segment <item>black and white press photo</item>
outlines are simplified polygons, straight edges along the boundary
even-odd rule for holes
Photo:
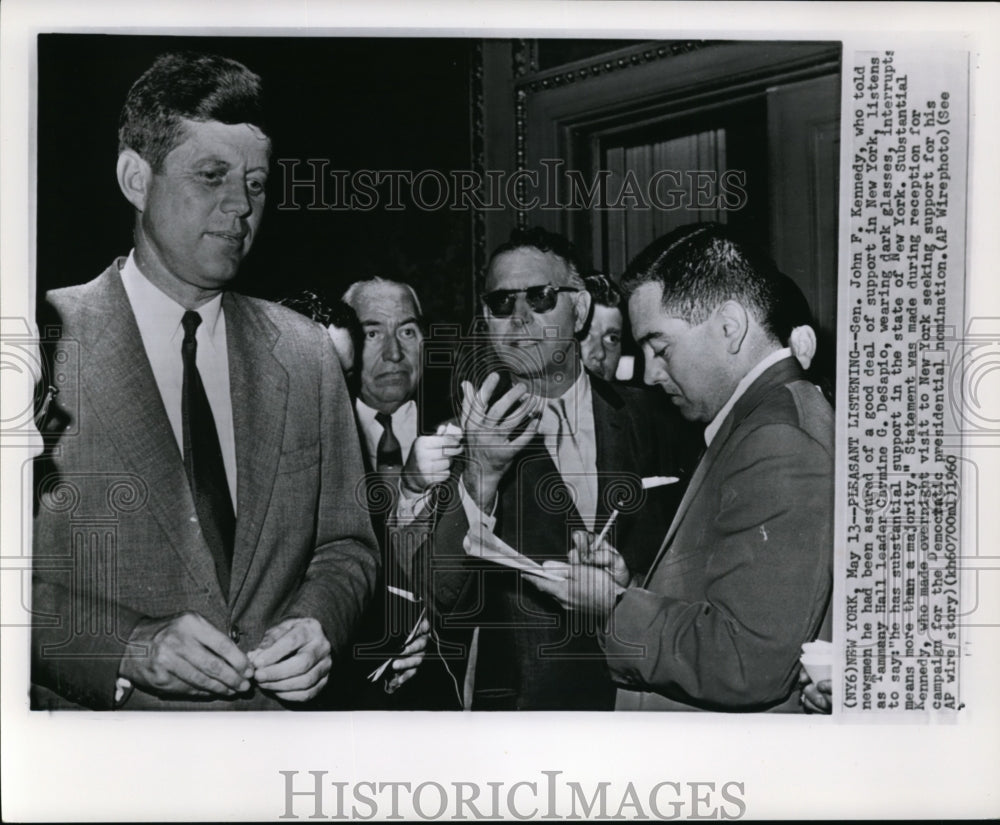
[[[520,4],[305,4],[287,9],[174,2],[143,16],[125,7],[87,19],[17,2],[3,10],[2,273],[3,690],[5,779],[26,790],[48,777],[66,793],[21,792],[3,811],[6,818],[675,819],[928,814],[946,798],[974,816],[991,806],[976,777],[997,760],[981,740],[996,711],[985,693],[999,624],[988,502],[995,483],[998,307],[983,272],[998,243],[984,225],[997,166],[987,149],[997,116],[983,95],[997,69],[987,9],[766,4],[697,9],[690,4],[562,1]]]
[[[833,417],[840,44],[683,41],[163,37],[57,34],[39,36],[38,320],[47,367],[73,360],[40,428],[47,447],[35,465],[32,708],[264,709],[831,711],[829,674],[815,684],[800,661],[803,644],[832,641]],[[108,247],[121,250],[94,280],[72,274],[91,256],[98,271]],[[339,356],[329,329],[347,329],[352,358]],[[73,142],[82,119],[110,128]],[[399,80],[408,61],[424,67],[420,79]],[[82,214],[66,244],[65,213]]]

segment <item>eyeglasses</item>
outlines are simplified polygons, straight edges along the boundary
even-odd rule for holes
[[[494,290],[483,295],[482,300],[492,316],[499,318],[506,318],[511,316],[515,308],[517,295],[524,294],[527,305],[533,312],[543,314],[552,311],[556,306],[559,293],[568,292],[579,292],[579,288],[571,287],[557,287],[550,285],[540,285],[523,289],[501,290]]]

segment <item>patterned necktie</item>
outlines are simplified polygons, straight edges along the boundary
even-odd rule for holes
[[[375,416],[376,421],[383,427],[383,433],[377,445],[376,463],[378,472],[401,468],[403,463],[400,443],[393,432],[391,415],[384,412],[377,412]]]
[[[184,335],[182,346],[183,372],[182,407],[184,463],[202,533],[212,553],[220,585],[224,594],[228,594],[232,562],[235,530],[235,517],[219,440],[212,412],[196,364],[197,343],[196,330],[201,322],[201,315],[192,311],[186,311],[182,320]]]

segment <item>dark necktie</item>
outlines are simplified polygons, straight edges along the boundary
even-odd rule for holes
[[[196,364],[197,341],[196,330],[201,321],[200,314],[187,310],[182,319],[184,334],[182,345],[183,374],[182,407],[184,462],[202,533],[213,555],[218,578],[223,593],[228,595],[235,531],[235,517],[217,431],[211,409]]]
[[[376,463],[378,472],[383,472],[395,468],[401,468],[402,462],[401,446],[392,429],[391,415],[384,412],[377,412],[375,416],[376,421],[383,427],[383,433],[377,445]]]

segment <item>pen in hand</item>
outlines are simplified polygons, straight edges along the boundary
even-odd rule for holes
[[[585,546],[580,550],[579,561],[585,564],[592,564],[595,550],[607,537],[619,514],[619,509],[615,508],[610,515],[603,529],[589,546]]]
[[[595,540],[587,555],[591,558],[593,549],[599,546],[607,537],[619,514],[619,508],[614,508],[602,530]],[[680,480],[673,476],[653,476],[642,479],[641,484],[643,490],[676,483]]]

